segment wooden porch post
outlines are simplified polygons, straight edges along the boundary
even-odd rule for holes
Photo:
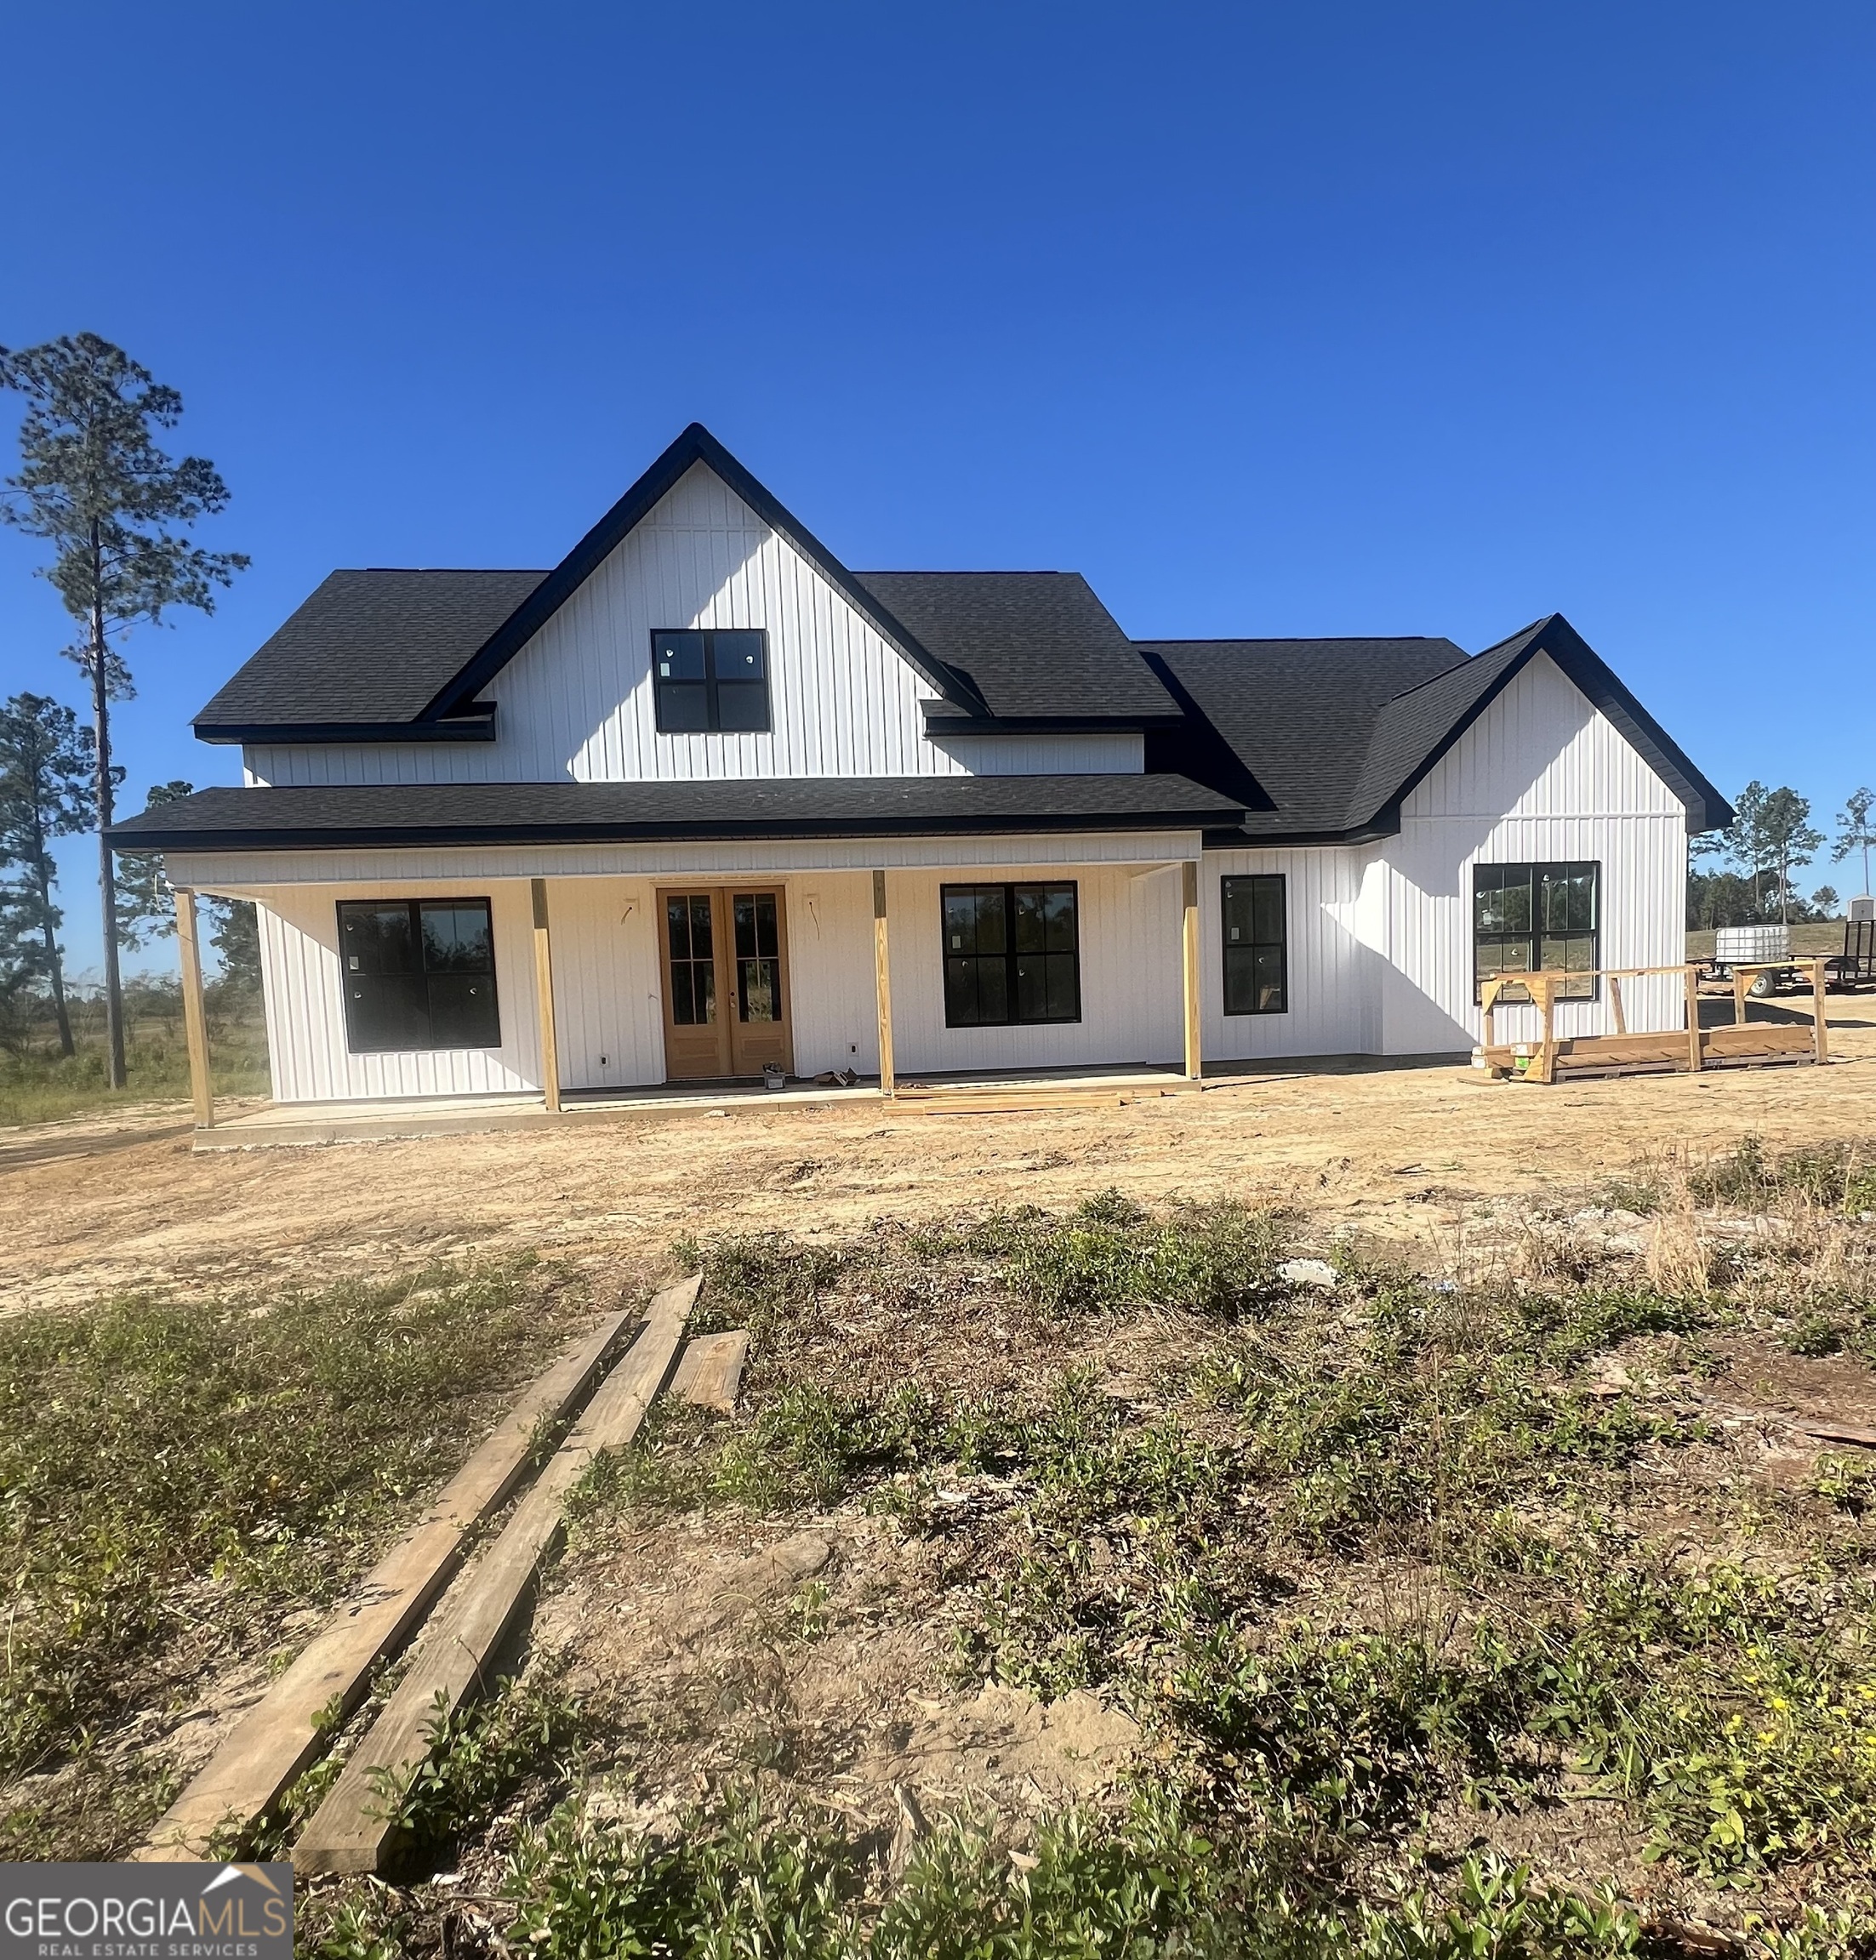
[[[1187,1078],[1196,1080],[1202,1079],[1202,1019],[1199,916],[1199,862],[1188,858],[1182,864],[1183,1018],[1184,1022],[1184,1071]]]
[[[204,1130],[214,1126],[214,1107],[199,949],[197,900],[193,890],[179,888],[174,891],[186,1045],[191,1078],[195,1124]]]
[[[1691,963],[1683,968],[1686,1009],[1687,1035],[1689,1051],[1688,1067],[1691,1072],[1699,1073],[1702,1068],[1702,1057],[1698,991],[1698,968]]]
[[[876,868],[872,873],[875,933],[875,982],[881,1092],[884,1098],[892,1099],[896,1094],[891,999],[886,872]]]
[[[535,967],[543,1085],[546,1109],[557,1114],[562,1108],[553,989],[546,881],[538,877],[531,880]]]
[[[1828,1041],[1826,1000],[1825,960],[1819,958],[1812,961],[1812,987],[1814,1013],[1814,1060],[1821,1066],[1828,1060]]]

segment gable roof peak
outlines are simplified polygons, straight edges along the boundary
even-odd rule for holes
[[[550,620],[692,467],[701,462],[767,524],[810,562],[940,696],[979,713],[984,705],[969,683],[932,654],[847,572],[847,568],[699,421],[692,421],[488,638],[454,676],[428,701],[418,719],[432,721],[462,710]]]

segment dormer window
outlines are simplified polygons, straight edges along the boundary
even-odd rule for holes
[[[771,726],[765,630],[659,630],[653,634],[653,662],[657,727],[660,732],[767,732]]]

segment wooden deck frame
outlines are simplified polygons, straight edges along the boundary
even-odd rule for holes
[[[1482,989],[1483,1038],[1478,1057],[1491,1075],[1551,1084],[1561,1072],[1568,1076],[1676,1070],[1697,1073],[1709,1067],[1771,1064],[1807,1059],[1820,1066],[1829,1060],[1823,956],[1739,966],[1733,970],[1735,1020],[1731,1027],[1702,1030],[1699,1023],[1698,964],[1691,963],[1568,973],[1560,971],[1503,973],[1485,981]],[[1622,979],[1680,973],[1686,1001],[1686,1030],[1636,1034],[1628,1032],[1620,986]],[[1811,1024],[1748,1023],[1744,1002],[1754,973],[1808,968],[1810,973]],[[1614,1034],[1560,1037],[1555,1029],[1555,1009],[1565,985],[1588,977],[1608,980],[1617,1031]],[[1520,987],[1540,1011],[1542,1029],[1534,1051],[1497,1041],[1495,1011],[1507,990]]]

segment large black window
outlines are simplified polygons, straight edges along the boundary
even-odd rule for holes
[[[1076,886],[1064,883],[944,886],[942,894],[946,1023],[950,1027],[1076,1022],[1081,1018]]]
[[[1222,879],[1224,1012],[1229,1016],[1287,1011],[1286,879],[1280,875],[1257,875]]]
[[[1474,907],[1475,1000],[1485,980],[1507,971],[1560,971],[1576,976],[1559,989],[1559,998],[1594,999],[1598,994],[1594,971],[1599,965],[1599,865],[1593,862],[1474,865]],[[1523,988],[1511,988],[1500,997],[1507,1002],[1528,999]]]
[[[657,728],[662,732],[765,732],[771,727],[766,636],[761,630],[653,631],[653,658]]]
[[[499,1046],[489,901],[475,897],[339,903],[338,914],[348,1047],[354,1054],[392,1051]]]

